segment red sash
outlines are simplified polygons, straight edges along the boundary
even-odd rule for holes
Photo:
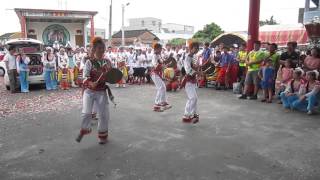
[[[83,83],[83,87],[89,89],[93,90],[94,91],[105,91],[107,89],[106,80],[104,74],[105,73],[107,72],[106,64],[105,64],[102,66],[97,68],[93,66],[90,72],[90,78],[86,79]],[[90,86],[89,85],[90,82],[98,82],[98,84],[95,89]]]
[[[162,66],[163,68],[162,64],[158,64],[157,67],[153,68],[152,70],[152,74],[156,74],[157,75],[160,77],[162,77]]]

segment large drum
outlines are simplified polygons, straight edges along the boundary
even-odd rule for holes
[[[173,68],[166,68],[164,71],[164,78],[167,80],[173,80],[175,76],[175,72]]]
[[[202,71],[206,73],[205,74],[208,76],[212,76],[213,75],[215,71],[215,67],[214,64],[209,61],[206,62],[206,63],[201,66]]]

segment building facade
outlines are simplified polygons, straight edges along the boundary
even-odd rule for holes
[[[125,27],[125,30],[139,30],[146,29],[152,32],[153,33],[164,33],[183,34],[194,34],[194,27],[192,26],[184,25],[173,23],[169,23],[163,24],[161,19],[151,17],[147,17],[145,18],[137,18],[129,19],[129,26]]]
[[[162,28],[165,33],[169,33],[184,34],[194,34],[194,27],[192,26],[178,24],[172,23],[167,23],[162,25]]]
[[[59,44],[66,45],[69,41],[72,46],[84,46],[87,44],[88,40],[87,34],[89,33],[90,37],[94,37],[94,17],[98,12],[86,11],[48,10],[41,9],[14,9],[19,18],[21,26],[21,36],[24,38],[31,38],[43,41],[45,45],[51,45],[58,40]],[[85,28],[90,24],[90,29]]]
[[[99,37],[103,39],[106,39],[106,30],[104,29],[99,28],[95,28],[94,31],[94,35],[95,37]],[[89,44],[91,39],[90,28],[85,28],[87,29],[86,33],[87,31],[87,42],[85,43]]]
[[[147,17],[145,18],[135,18],[129,19],[129,26],[124,28],[126,29],[124,30],[138,30],[147,29],[152,32],[154,33],[158,33],[161,32],[162,23],[161,19],[159,19],[151,17]]]
[[[150,47],[155,41],[159,41],[159,39],[155,34],[150,31],[145,29],[146,30],[130,30],[124,31],[125,39],[125,46],[131,46],[129,45],[138,46],[138,44],[142,44]],[[112,38],[112,45],[115,46],[121,46],[122,40],[122,33],[123,32],[119,31],[113,35]]]

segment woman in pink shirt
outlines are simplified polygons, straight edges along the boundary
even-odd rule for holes
[[[309,71],[318,70],[320,69],[320,50],[318,48],[314,47],[311,51],[311,55],[306,57],[306,59],[304,61],[304,67],[303,67],[305,71]]]
[[[275,89],[276,87],[276,93],[279,97],[278,98],[280,99],[280,95],[285,89],[287,84],[292,80],[294,72],[294,70],[295,69],[291,68],[293,64],[291,60],[287,60],[286,62],[285,60],[285,64],[282,68],[282,64],[278,71],[276,80],[276,84]],[[279,101],[279,105],[281,102],[282,101]]]

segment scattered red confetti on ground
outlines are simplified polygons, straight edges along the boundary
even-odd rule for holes
[[[59,90],[57,91],[36,90],[26,94],[19,93],[15,94],[12,94],[4,88],[1,78],[0,83],[0,117],[6,117],[21,113],[28,113],[28,114],[45,112],[56,111],[62,112],[63,111],[67,111],[75,107],[80,107],[81,103],[81,89],[73,89],[66,91]]]

